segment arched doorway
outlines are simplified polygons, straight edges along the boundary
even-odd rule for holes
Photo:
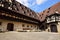
[[[7,26],[7,30],[9,31],[13,31],[14,27],[14,24],[12,23],[8,23]]]
[[[54,24],[50,26],[51,32],[58,32],[57,29],[57,25]]]

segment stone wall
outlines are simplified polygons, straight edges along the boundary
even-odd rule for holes
[[[1,25],[0,24],[0,29],[3,31],[7,31],[7,24],[9,23],[13,23],[14,25],[14,29],[12,30],[16,31],[18,29],[22,29],[23,31],[23,28],[28,28],[27,25],[29,25],[29,29],[30,27],[33,31],[33,29],[37,29],[38,26],[34,24],[30,24],[21,22],[18,22],[6,20],[0,19]],[[26,25],[24,26],[26,27],[22,27],[22,24]],[[31,28],[31,26],[32,26],[32,27]]]
[[[59,34],[60,32],[60,22],[59,21],[57,27]]]

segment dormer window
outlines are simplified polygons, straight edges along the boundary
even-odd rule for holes
[[[42,20],[42,17],[41,18]]]
[[[49,11],[46,12],[49,13]]]
[[[42,13],[42,15],[43,15],[43,14]]]
[[[50,8],[47,9],[50,10]]]
[[[26,14],[25,10],[24,13],[25,14]]]
[[[45,11],[44,9],[43,14]]]

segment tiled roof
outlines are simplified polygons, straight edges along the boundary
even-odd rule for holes
[[[49,16],[57,12],[58,12],[59,15],[60,13],[60,2],[57,3],[51,7],[47,9],[42,12],[39,13],[39,18],[41,22],[45,20],[47,16]]]
[[[5,0],[1,0],[0,3],[1,3],[0,6],[3,6],[4,8],[8,8],[9,10],[17,12],[28,17],[38,20],[38,16],[36,12],[35,12],[29,8],[18,2],[14,0],[10,1]]]
[[[16,5],[18,9],[17,11],[21,13],[21,14],[26,15],[33,18],[38,19],[38,17],[37,13],[32,10],[29,8],[20,3],[16,1]],[[20,11],[18,11],[18,10],[19,10]]]

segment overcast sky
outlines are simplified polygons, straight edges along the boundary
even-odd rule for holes
[[[58,2],[60,2],[60,0],[15,0],[17,1],[24,5],[28,7],[36,12],[40,12],[50,7]]]

